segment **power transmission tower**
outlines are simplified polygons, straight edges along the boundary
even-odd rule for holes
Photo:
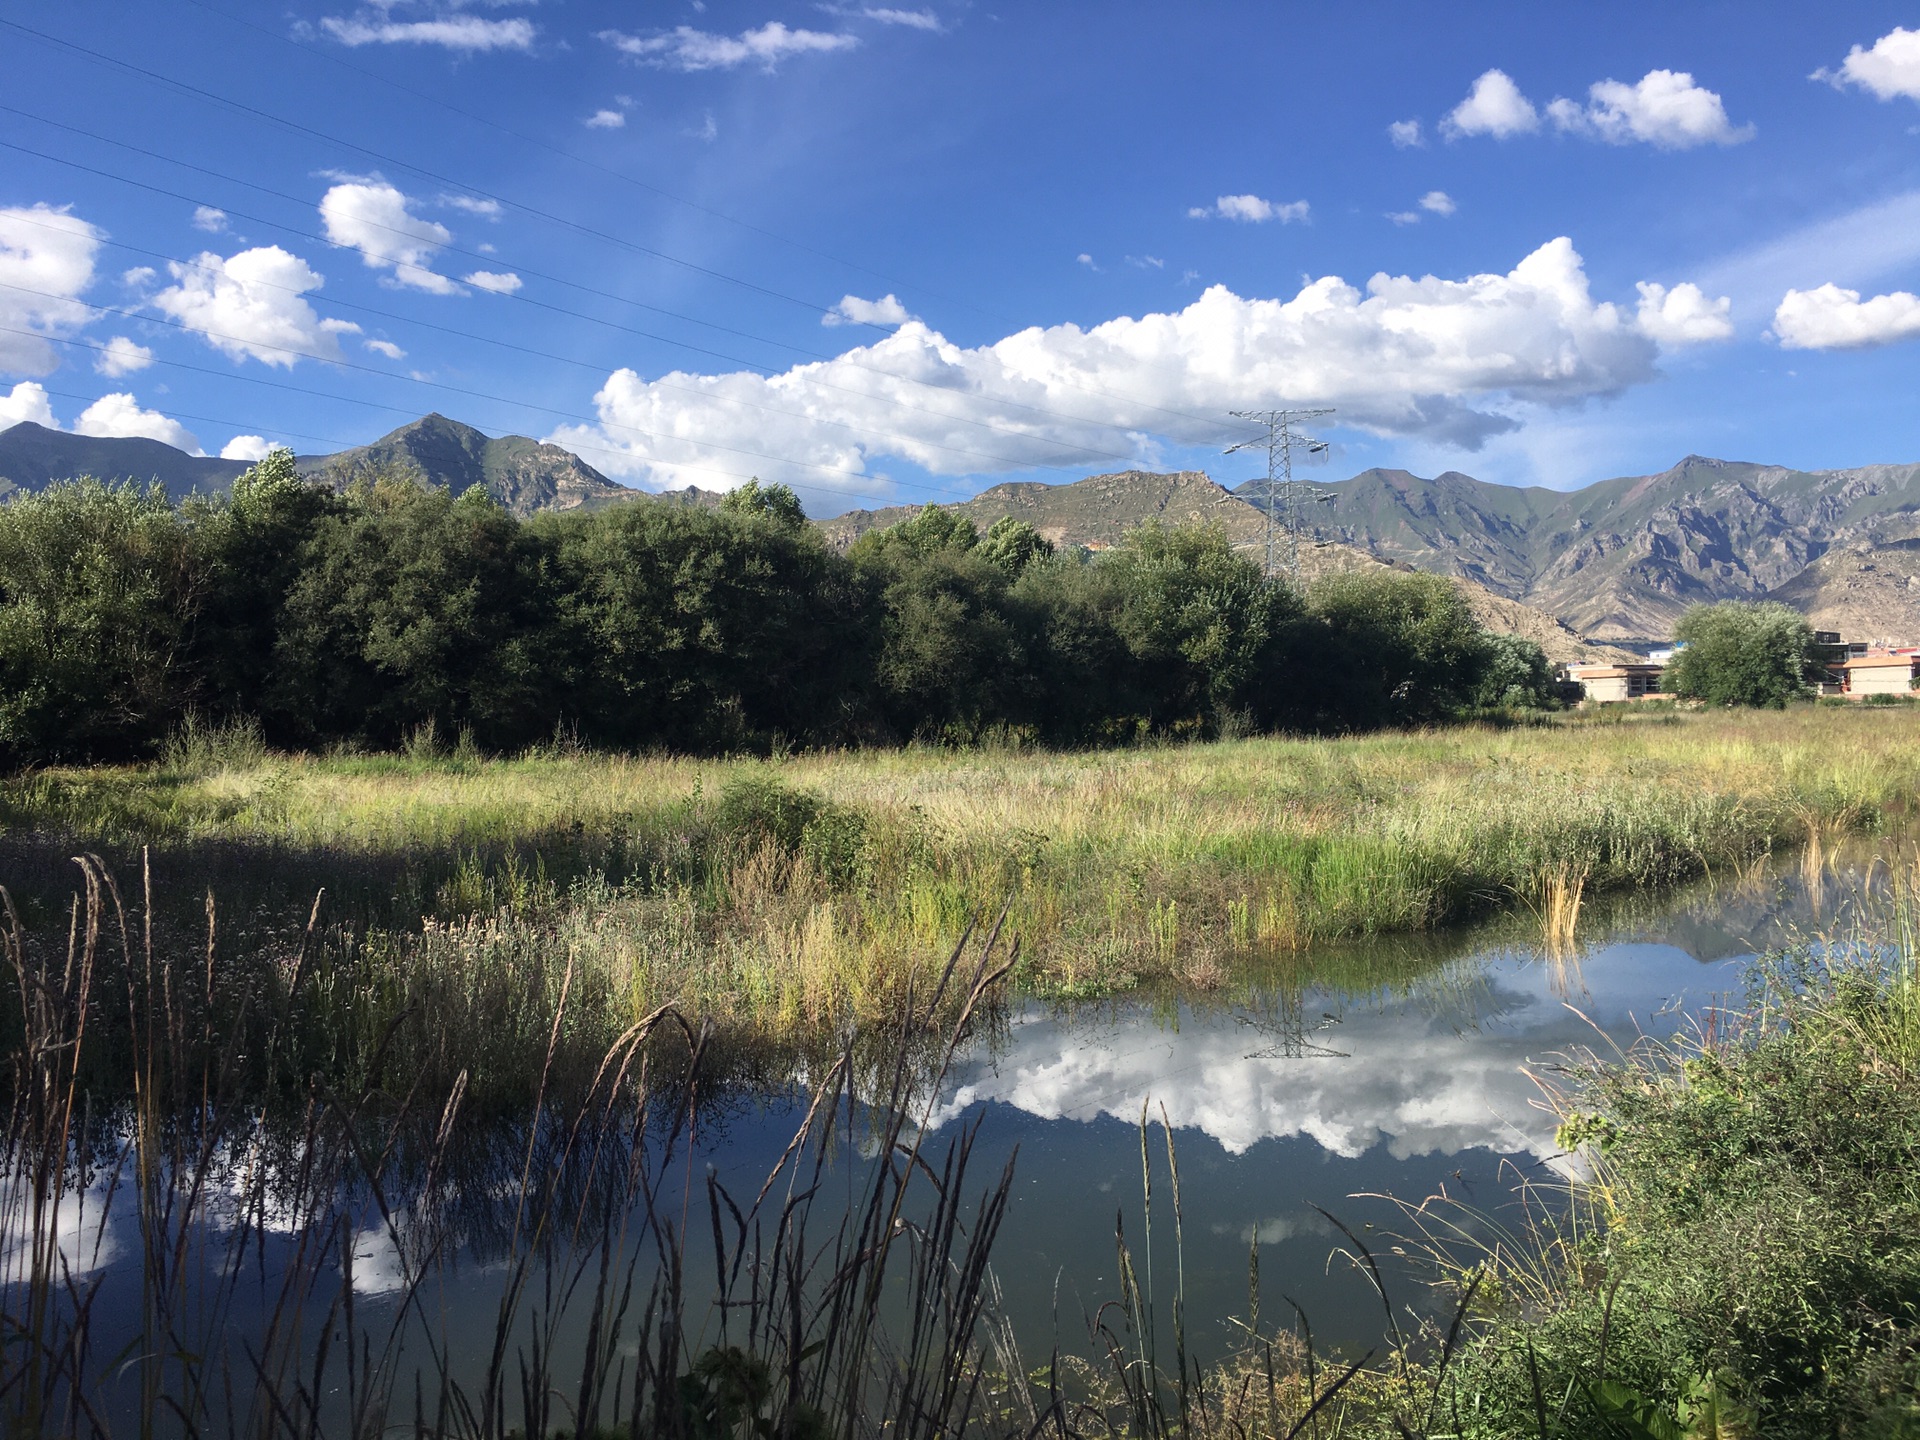
[[[1232,445],[1223,453],[1230,454],[1243,450],[1264,449],[1267,455],[1265,502],[1265,574],[1270,577],[1276,573],[1276,485],[1282,486],[1286,511],[1286,568],[1291,580],[1298,582],[1298,539],[1300,520],[1300,499],[1297,482],[1293,479],[1293,457],[1296,449],[1307,455],[1323,453],[1328,446],[1297,428],[1302,422],[1334,414],[1333,408],[1230,412],[1234,417],[1265,426],[1267,433],[1264,440],[1251,440]]]

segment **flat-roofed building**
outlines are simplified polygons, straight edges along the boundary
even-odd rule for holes
[[[1908,653],[1858,655],[1848,659],[1839,667],[1844,673],[1845,693],[1857,695],[1886,694],[1906,695],[1912,693],[1916,667],[1920,667],[1920,654]]]
[[[1642,699],[1661,694],[1661,680],[1665,667],[1657,664],[1628,664],[1613,665],[1575,665],[1568,668],[1568,677],[1581,685],[1584,700],[1599,702],[1612,702]]]

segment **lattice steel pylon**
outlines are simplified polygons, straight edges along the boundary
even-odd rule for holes
[[[1300,517],[1298,484],[1293,477],[1293,456],[1296,448],[1310,455],[1326,451],[1326,444],[1296,428],[1303,422],[1333,414],[1332,407],[1231,413],[1233,417],[1265,426],[1267,434],[1264,440],[1251,440],[1232,445],[1223,453],[1232,454],[1242,450],[1263,449],[1267,452],[1267,486],[1265,494],[1265,574],[1271,578],[1276,572],[1276,485],[1283,487],[1286,512],[1286,568],[1290,579],[1298,583],[1298,540]]]

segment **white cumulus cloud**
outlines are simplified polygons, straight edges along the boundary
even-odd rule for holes
[[[1731,145],[1750,140],[1756,132],[1752,124],[1736,127],[1729,121],[1721,96],[1698,85],[1690,73],[1656,68],[1632,86],[1609,78],[1590,86],[1587,105],[1558,97],[1547,108],[1558,129],[1618,144],[1641,142],[1665,149],[1685,149],[1707,144]]]
[[[0,395],[0,429],[27,422],[38,424],[51,429],[59,428],[51,409],[48,395],[43,386],[30,380],[15,383],[10,393]]]
[[[1410,119],[1391,123],[1386,129],[1393,144],[1398,148],[1416,148],[1424,146],[1425,142],[1421,122],[1417,119]]]
[[[154,363],[152,350],[124,336],[115,336],[96,357],[94,368],[100,374],[115,378],[144,369]]]
[[[464,282],[478,289],[496,294],[509,295],[516,293],[523,287],[523,280],[517,273],[476,270],[463,277]]]
[[[219,458],[256,463],[262,460],[277,447],[259,435],[236,435],[221,449]]]
[[[711,33],[683,25],[666,32],[642,36],[613,31],[602,32],[599,37],[630,58],[661,67],[689,72],[736,68],[754,63],[770,73],[782,60],[797,54],[836,52],[855,48],[860,40],[851,34],[793,29],[778,21],[772,21],[734,36]]]
[[[1468,96],[1441,121],[1441,131],[1449,138],[1482,135],[1503,139],[1537,130],[1540,122],[1538,112],[1504,71],[1494,67],[1477,78]]]
[[[1920,101],[1920,31],[1897,27],[1876,41],[1870,49],[1855,44],[1837,70],[1822,68],[1809,78],[1829,81],[1837,86],[1852,85],[1868,91],[1883,101],[1899,97]]]
[[[907,27],[935,33],[942,31],[943,26],[938,16],[928,9],[908,10],[886,7],[867,7],[858,12],[863,17],[880,23]]]
[[[615,109],[601,109],[596,111],[582,122],[587,128],[614,129],[625,127],[626,117],[624,113]]]
[[[844,296],[836,306],[822,317],[822,324],[829,326],[848,324],[875,325],[897,327],[915,319],[894,294],[889,293],[878,300],[868,300],[849,294]]]
[[[366,350],[396,361],[405,358],[406,352],[398,345],[393,342],[382,339],[369,339],[362,342]]]
[[[1445,191],[1433,190],[1423,195],[1418,203],[1421,210],[1442,216],[1450,216],[1457,212],[1457,204]]]
[[[69,208],[37,204],[30,207],[0,208],[0,373],[45,374],[56,368],[57,356],[47,339],[62,337],[86,323],[91,311],[76,298],[93,282],[96,253],[106,233],[72,214]]]
[[[195,455],[203,454],[194,435],[177,422],[157,411],[143,409],[132,394],[117,392],[103,395],[81,412],[73,427],[75,434],[103,438],[135,437],[153,439]]]
[[[1730,297],[1709,298],[1696,284],[1682,283],[1669,289],[1655,282],[1640,282],[1637,286],[1640,297],[1636,319],[1640,329],[1663,347],[1674,348],[1729,339],[1733,333]]]
[[[629,368],[614,372],[595,397],[599,425],[563,427],[554,440],[592,454],[594,465],[655,484],[715,483],[713,473],[751,464],[759,474],[818,486],[823,472],[851,484],[881,455],[894,456],[942,474],[1008,472],[1037,465],[1106,462],[1128,432],[1154,432],[1184,444],[1215,443],[1220,432],[1211,417],[1251,405],[1334,404],[1344,424],[1469,448],[1521,425],[1528,405],[1563,406],[1614,394],[1655,377],[1659,343],[1627,308],[1593,298],[1579,253],[1563,237],[1540,247],[1510,271],[1449,279],[1375,274],[1362,288],[1332,276],[1312,281],[1290,299],[1246,298],[1216,284],[1180,312],[1123,317],[1086,329],[1071,324],[1028,329],[986,346],[962,347],[918,321],[836,358],[776,374],[668,374],[651,383]],[[737,451],[785,457],[799,465],[744,459]]]
[[[439,197],[440,203],[470,214],[496,221],[503,212],[502,203],[495,199],[447,193]]]
[[[1870,348],[1920,337],[1920,296],[1901,290],[1863,300],[1860,292],[1827,283],[1811,290],[1789,290],[1776,309],[1772,330],[1785,348],[1822,350]]]
[[[267,365],[291,368],[299,358],[340,359],[336,334],[358,330],[349,322],[323,321],[303,296],[321,287],[324,279],[302,259],[275,246],[251,248],[226,259],[207,251],[190,263],[168,262],[175,284],[152,296],[152,304],[234,360],[251,358]]]
[[[353,47],[375,44],[425,44],[468,54],[504,50],[530,51],[537,33],[532,22],[522,18],[491,19],[462,15],[415,21],[394,21],[379,12],[356,17],[322,17],[319,27],[340,43]]]
[[[1306,220],[1310,213],[1309,203],[1303,200],[1292,202],[1273,202],[1252,194],[1220,195],[1212,207],[1193,207],[1187,212],[1190,218],[1221,218],[1247,223],[1260,223],[1277,219],[1283,224]]]
[[[451,233],[441,224],[411,214],[408,197],[393,185],[376,179],[343,182],[330,187],[318,206],[329,241],[338,247],[358,249],[367,267],[390,272],[392,284],[439,294],[458,294],[458,285],[431,268],[435,255],[451,241]]]
[[[209,233],[223,233],[227,227],[228,217],[225,212],[215,207],[204,205],[198,205],[193,213],[191,222],[194,228]]]

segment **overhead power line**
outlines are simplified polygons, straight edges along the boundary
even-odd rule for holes
[[[0,25],[41,43],[60,48],[221,107],[272,123],[293,133],[332,144],[517,211],[639,253],[652,256],[810,310],[821,315],[836,313],[835,308],[776,291],[747,279],[656,250],[454,178],[230,98],[9,19],[0,19]],[[1064,382],[1069,388],[1104,399],[1124,403],[1203,425],[1218,422],[1143,400]],[[866,322],[850,322],[884,333],[886,328]]]
[[[833,307],[786,293],[534,207],[303,124],[17,22],[0,17],[0,25],[41,43],[58,47],[306,137],[337,146],[443,185],[630,251],[821,314],[830,313]]]
[[[315,441],[327,445],[338,446],[341,451],[357,448],[358,443],[304,432],[217,417],[195,414],[170,408],[167,413],[169,418],[232,428],[242,433],[258,431],[263,439],[270,435]],[[42,390],[48,396],[90,404],[98,400],[98,396],[42,386]],[[94,437],[99,438],[125,438],[121,437]]]
[[[192,364],[188,362],[161,358],[154,361],[155,365],[191,372],[412,418],[419,416],[416,410],[355,396],[342,395],[284,381]],[[844,500],[850,496],[887,502],[891,496],[850,486],[811,485],[800,481],[787,481],[793,489]],[[19,335],[103,354],[109,350],[106,345],[71,337],[53,337],[37,331],[0,325],[0,334]],[[728,471],[709,465],[673,462],[676,469],[738,481],[757,478],[747,472]],[[576,448],[593,453],[633,458],[630,453],[607,447],[582,444]],[[267,429],[249,424],[243,427],[236,422],[187,416],[246,429]],[[937,493],[905,482],[893,482],[900,489]],[[84,399],[89,397],[49,390],[48,394],[60,393],[67,398]],[[630,486],[638,496],[655,493]]]
[[[484,254],[449,244],[440,249],[481,264],[504,265],[519,273],[602,298],[786,350],[819,362],[836,364],[940,394],[953,394],[952,387],[902,374],[888,368],[740,330],[540,271],[509,257]],[[780,373],[779,367],[741,357],[514,292],[500,298],[771,375]],[[313,203],[307,199],[9,106],[0,103],[0,110],[305,207]],[[1078,449],[1096,459],[1131,460],[1131,454],[1086,449],[974,417],[912,405],[895,397],[878,396],[815,377],[810,383],[861,398],[1025,440]],[[207,199],[0,138],[0,147],[188,204],[211,205]],[[1121,432],[1155,434],[1182,444],[1181,439],[1140,426],[1068,414],[980,392],[999,406],[1053,420]],[[320,244],[336,246],[327,236],[227,206],[229,216]],[[413,241],[415,233],[368,220],[368,226]],[[357,303],[334,299],[328,303],[389,315]],[[1023,462],[1017,468],[1072,468]],[[141,253],[158,254],[119,242],[107,241]],[[432,322],[408,321],[431,327]]]
[[[443,382],[410,376],[400,377],[349,362],[327,359],[327,363],[481,399],[502,403],[658,440],[700,445],[734,454],[841,475],[846,473],[815,462],[801,461],[730,446],[686,440],[526,401],[507,398]],[[169,359],[155,359],[155,364],[416,418],[418,411],[358,397],[336,394],[286,382]],[[104,354],[108,346],[71,337],[56,337],[34,330],[0,325],[0,333],[19,335],[80,348]],[[853,486],[808,485],[803,482],[788,481],[794,488],[842,498],[850,495],[883,500],[888,496]],[[748,473],[723,470],[710,465],[669,460],[658,461],[677,470],[714,475],[738,481],[756,477]],[[897,488],[926,494],[952,496],[959,493],[902,481],[893,481]],[[626,451],[583,444],[578,448],[629,459],[639,458]],[[71,303],[107,313],[126,315],[133,313],[76,300]],[[161,323],[184,329],[176,322],[148,318],[150,323]],[[23,287],[5,285],[0,287],[18,290]]]
[[[716,395],[696,387],[657,379],[646,383],[654,387],[692,395],[710,404],[720,402],[766,413],[846,429],[856,434],[923,447],[983,461],[996,468],[1056,470],[1069,473],[1084,466],[1021,460],[890,432],[868,426],[786,410],[731,395]],[[404,325],[436,332],[599,373],[606,371],[604,362],[585,360],[336,298],[327,300],[331,308],[344,308]],[[1130,455],[1096,450],[1040,435],[1014,430],[852,389],[816,377],[810,383],[892,408],[982,427],[1023,440],[1034,441],[1095,459],[1130,460]],[[211,275],[225,275],[223,269],[108,238],[98,243],[130,253],[164,261],[170,266]],[[309,291],[256,278],[248,280],[248,286],[304,298]],[[58,226],[16,214],[15,221],[59,233],[72,233]],[[339,363],[329,358],[287,349],[288,354],[328,363]],[[193,326],[176,326],[192,333],[210,333]],[[125,312],[137,319],[146,319],[140,312]],[[738,364],[752,366],[752,362],[737,359]]]
[[[966,299],[942,293],[920,282],[901,279],[700,202],[543,139],[511,127],[476,111],[468,110],[351,61],[322,46],[310,44],[227,11],[204,0],[184,0],[188,4],[228,22],[479,125],[686,208],[895,287],[909,287],[932,298],[965,307],[1002,323],[1017,324],[1013,319]]]

